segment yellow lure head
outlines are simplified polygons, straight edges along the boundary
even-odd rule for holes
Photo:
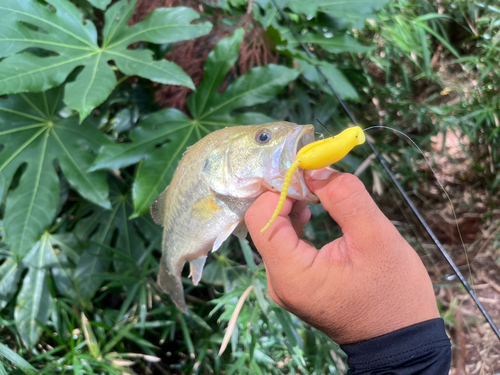
[[[364,133],[360,127],[356,126],[345,130],[336,136],[311,143],[301,148],[297,154],[296,160],[289,169],[285,177],[283,186],[278,204],[269,222],[261,231],[261,234],[269,227],[279,214],[284,204],[286,198],[289,185],[294,172],[299,166],[303,169],[317,170],[327,167],[343,159],[356,145],[362,145],[365,141],[365,137]]]
[[[356,126],[345,130],[336,136],[314,142],[303,147],[298,153],[296,159],[301,161],[300,167],[304,169],[309,169],[313,170],[325,168],[343,159],[356,145],[362,145],[365,141],[365,137],[364,133],[360,127]]]

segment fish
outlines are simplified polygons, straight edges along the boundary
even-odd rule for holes
[[[157,281],[161,289],[170,296],[173,302],[183,312],[187,312],[181,276],[185,263],[190,262],[190,276],[194,285],[199,283],[209,251],[216,251],[232,233],[243,240],[248,232],[244,220],[245,213],[260,195],[267,191],[281,191],[287,171],[295,160],[298,150],[314,141],[314,125],[301,125],[283,121],[256,125],[234,126],[212,132],[186,150],[175,171],[170,184],[156,199],[151,206],[151,215],[156,224],[163,226],[162,250]],[[287,195],[295,199],[317,204],[319,200],[307,187],[302,169],[298,168],[292,176]]]

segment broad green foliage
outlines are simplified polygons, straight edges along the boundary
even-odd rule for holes
[[[133,193],[135,210],[134,216],[148,212],[152,202],[167,186],[184,151],[191,145],[213,130],[228,126],[241,125],[273,121],[262,114],[250,113],[231,115],[234,110],[269,101],[290,82],[296,78],[299,72],[282,66],[270,65],[253,69],[230,84],[225,93],[219,94],[217,89],[238,57],[239,45],[243,37],[243,30],[239,29],[230,37],[223,39],[209,56],[206,63],[204,80],[188,100],[188,105],[192,118],[175,109],[167,109],[150,115],[143,119],[130,134],[132,142],[127,144],[115,144],[105,146],[95,162],[91,170],[122,168],[140,161],[134,184]]]
[[[18,186],[7,195],[4,222],[7,242],[10,246],[12,252],[20,259],[30,250],[53,221],[59,201],[59,179],[53,162],[57,162],[67,180],[83,197],[105,208],[109,208],[108,189],[103,172],[86,172],[95,157],[94,152],[108,142],[105,136],[88,123],[80,127],[75,117],[63,118],[59,113],[62,108],[62,87],[45,93],[12,95],[5,99],[0,99],[0,144],[4,145],[0,153],[0,196],[3,197],[15,174],[23,164],[27,167],[22,173]]]
[[[64,100],[67,105],[78,112],[82,121],[92,110],[107,98],[117,83],[115,73],[108,63],[112,59],[120,71],[127,75],[137,75],[164,84],[182,85],[194,88],[192,81],[176,64],[163,60],[155,61],[152,56],[152,51],[145,49],[130,50],[126,48],[135,42],[171,43],[204,35],[210,31],[211,23],[190,24],[199,15],[190,8],[163,8],[155,10],[145,21],[128,28],[127,23],[135,10],[136,0],[121,0],[106,11],[101,45],[98,45],[98,36],[94,23],[90,20],[84,20],[79,10],[67,0],[47,0],[53,8],[34,0],[3,0],[0,4],[0,57],[6,57],[0,64],[0,95],[24,92],[40,92],[61,84],[76,67],[84,66],[74,81],[66,85]],[[54,52],[47,57],[42,57],[34,53],[33,48]],[[106,1],[93,0],[104,8]]]

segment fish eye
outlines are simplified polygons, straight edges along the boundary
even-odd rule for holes
[[[265,144],[269,142],[271,139],[271,133],[267,130],[260,130],[256,135],[255,139],[256,139],[257,142],[261,144]]]

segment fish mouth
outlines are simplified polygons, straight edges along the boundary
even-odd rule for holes
[[[297,153],[305,146],[315,141],[314,133],[315,129],[313,125],[298,126],[298,130],[293,134],[289,144],[287,159],[292,163],[296,160]],[[287,195],[298,200],[305,200],[309,202],[317,204],[319,201],[318,197],[309,190],[305,181],[304,174],[304,170],[299,166],[292,178]],[[289,167],[285,170],[281,171],[284,178]]]

